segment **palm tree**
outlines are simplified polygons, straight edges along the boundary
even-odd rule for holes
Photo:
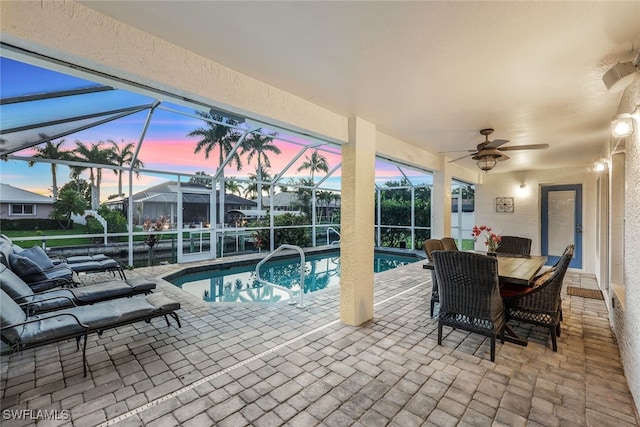
[[[262,183],[264,179],[262,175],[266,168],[270,168],[271,166],[270,161],[266,153],[271,152],[277,154],[281,154],[281,150],[271,142],[277,134],[263,135],[257,133],[253,133],[246,140],[243,146],[242,152],[243,154],[248,152],[247,161],[251,162],[255,156],[257,161],[257,165],[256,169],[257,173],[257,189],[256,193],[259,195],[258,200],[258,210],[262,209],[261,197],[262,191]]]
[[[311,182],[314,183],[315,172],[323,171],[328,174],[329,169],[327,159],[319,153],[317,149],[309,156],[305,156],[305,161],[297,170],[298,172],[309,169],[310,171]]]
[[[100,165],[113,165],[113,152],[111,148],[104,148],[104,142],[102,141],[88,146],[80,141],[75,141],[76,147],[74,151],[74,160],[89,163]],[[102,168],[97,166],[90,166],[84,167],[75,165],[72,169],[72,174],[76,177],[84,170],[89,169],[89,179],[91,184],[92,190],[91,209],[95,210],[98,209],[100,201],[100,187],[102,176]]]
[[[268,185],[263,187],[258,179],[259,176],[264,180],[270,181],[272,178],[268,171],[264,170],[260,171],[256,170],[256,173],[247,175],[250,181],[251,179],[252,183],[248,184],[244,190],[244,195],[249,198],[256,197],[258,201],[258,210],[261,210],[261,198],[263,191],[268,195],[268,191],[270,187]]]
[[[194,137],[201,138],[197,143],[193,153],[198,153],[203,150],[205,154],[205,159],[208,159],[210,154],[216,147],[218,148],[219,160],[218,167],[221,168],[225,159],[233,149],[234,145],[240,138],[240,134],[232,128],[238,124],[235,120],[219,116],[214,115],[208,112],[196,111],[196,115],[204,119],[208,119],[227,124],[230,126],[218,124],[205,120],[206,126],[194,130],[187,134],[187,137]],[[224,218],[224,197],[225,185],[220,185],[219,192],[220,218]],[[242,166],[241,160],[239,155],[236,151],[230,160],[229,165],[235,164],[237,170],[241,170]],[[220,177],[224,181],[224,167],[220,172]]]
[[[234,179],[235,177],[230,178],[232,179],[226,180],[225,181],[225,189],[231,194],[236,194],[240,197],[242,190],[242,186]]]
[[[63,139],[54,144],[51,140],[47,140],[45,145],[38,148],[36,148],[36,153],[31,157],[40,158],[63,160],[70,158],[70,153],[60,149],[66,140]],[[58,197],[57,172],[57,163],[51,163],[52,187],[52,195],[55,201]],[[47,134],[40,133],[39,136],[42,140],[48,138]],[[37,163],[33,161],[29,161],[27,166],[32,167]]]
[[[112,161],[116,166],[121,166],[129,165],[136,169],[143,168],[144,164],[141,160],[136,158],[134,162],[134,154],[135,143],[129,143],[120,147],[118,144],[111,140],[106,140],[113,145],[112,150]],[[123,170],[114,170],[114,172],[118,177],[118,196],[123,196],[122,187],[122,180]],[[138,171],[134,171],[137,179],[140,175]]]

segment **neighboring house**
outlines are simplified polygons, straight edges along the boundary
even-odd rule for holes
[[[301,202],[295,192],[280,192],[273,195],[273,210],[278,212],[282,211],[298,213],[302,210]],[[330,219],[332,212],[340,209],[340,199],[336,200],[327,201],[317,200],[316,203],[316,207],[318,214]],[[266,196],[262,196],[262,205],[263,209],[269,209],[270,205],[270,197]]]
[[[146,221],[154,221],[161,220],[171,228],[175,228],[178,220],[177,213],[178,187],[176,181],[169,181],[153,186],[133,195],[133,225],[142,225]],[[207,223],[210,217],[210,198],[211,190],[205,186],[199,184],[181,183],[183,210],[183,222],[185,226]],[[231,223],[232,217],[228,211],[235,210],[245,210],[256,209],[258,203],[232,194],[225,194],[225,223]],[[110,207],[122,209],[126,214],[128,203],[128,198],[116,199],[106,202]],[[219,209],[219,203],[216,192],[216,213]]]
[[[2,183],[0,186],[0,219],[5,220],[26,219],[24,218],[35,219],[47,219],[53,208],[54,199],[6,184]]]

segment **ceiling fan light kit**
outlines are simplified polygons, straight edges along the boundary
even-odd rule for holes
[[[545,149],[550,146],[547,144],[535,144],[510,147],[501,147],[510,141],[498,139],[491,141],[488,140],[488,136],[494,132],[494,129],[488,128],[480,130],[480,134],[485,136],[485,141],[477,145],[476,150],[467,150],[473,153],[449,161],[450,163],[469,157],[476,161],[477,166],[482,170],[486,172],[494,168],[498,161],[508,160],[510,158],[502,151],[528,150],[535,149]]]

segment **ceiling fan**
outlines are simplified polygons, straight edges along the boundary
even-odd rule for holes
[[[480,130],[480,134],[485,136],[485,141],[477,145],[476,150],[466,150],[471,153],[449,161],[449,163],[458,161],[464,158],[470,157],[477,162],[478,167],[482,170],[486,172],[494,168],[498,160],[499,161],[509,160],[509,156],[503,153],[505,151],[543,149],[549,148],[549,144],[534,144],[509,147],[503,147],[501,146],[509,142],[508,140],[498,139],[491,141],[487,138],[494,132],[494,129],[488,128]]]

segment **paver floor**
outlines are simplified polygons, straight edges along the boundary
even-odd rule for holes
[[[420,262],[375,275],[375,318],[356,328],[339,322],[339,289],[328,289],[308,296],[304,310],[284,304],[207,303],[160,279],[158,290],[181,302],[182,328],[168,327],[163,319],[126,326],[88,338],[88,376],[83,377],[81,355],[73,341],[26,351],[1,359],[2,425],[143,426],[309,426],[314,425],[335,426],[566,426],[636,426],[638,420],[620,361],[617,345],[610,329],[604,301],[566,295],[567,285],[597,288],[594,276],[569,272],[565,279],[563,295],[564,320],[557,353],[552,351],[546,329],[516,323],[515,330],[530,341],[528,347],[497,343],[496,363],[489,362],[489,340],[481,336],[446,328],[442,347],[437,345],[437,320],[429,317],[430,276]],[[177,267],[169,265],[127,272],[128,276],[161,277]]]

